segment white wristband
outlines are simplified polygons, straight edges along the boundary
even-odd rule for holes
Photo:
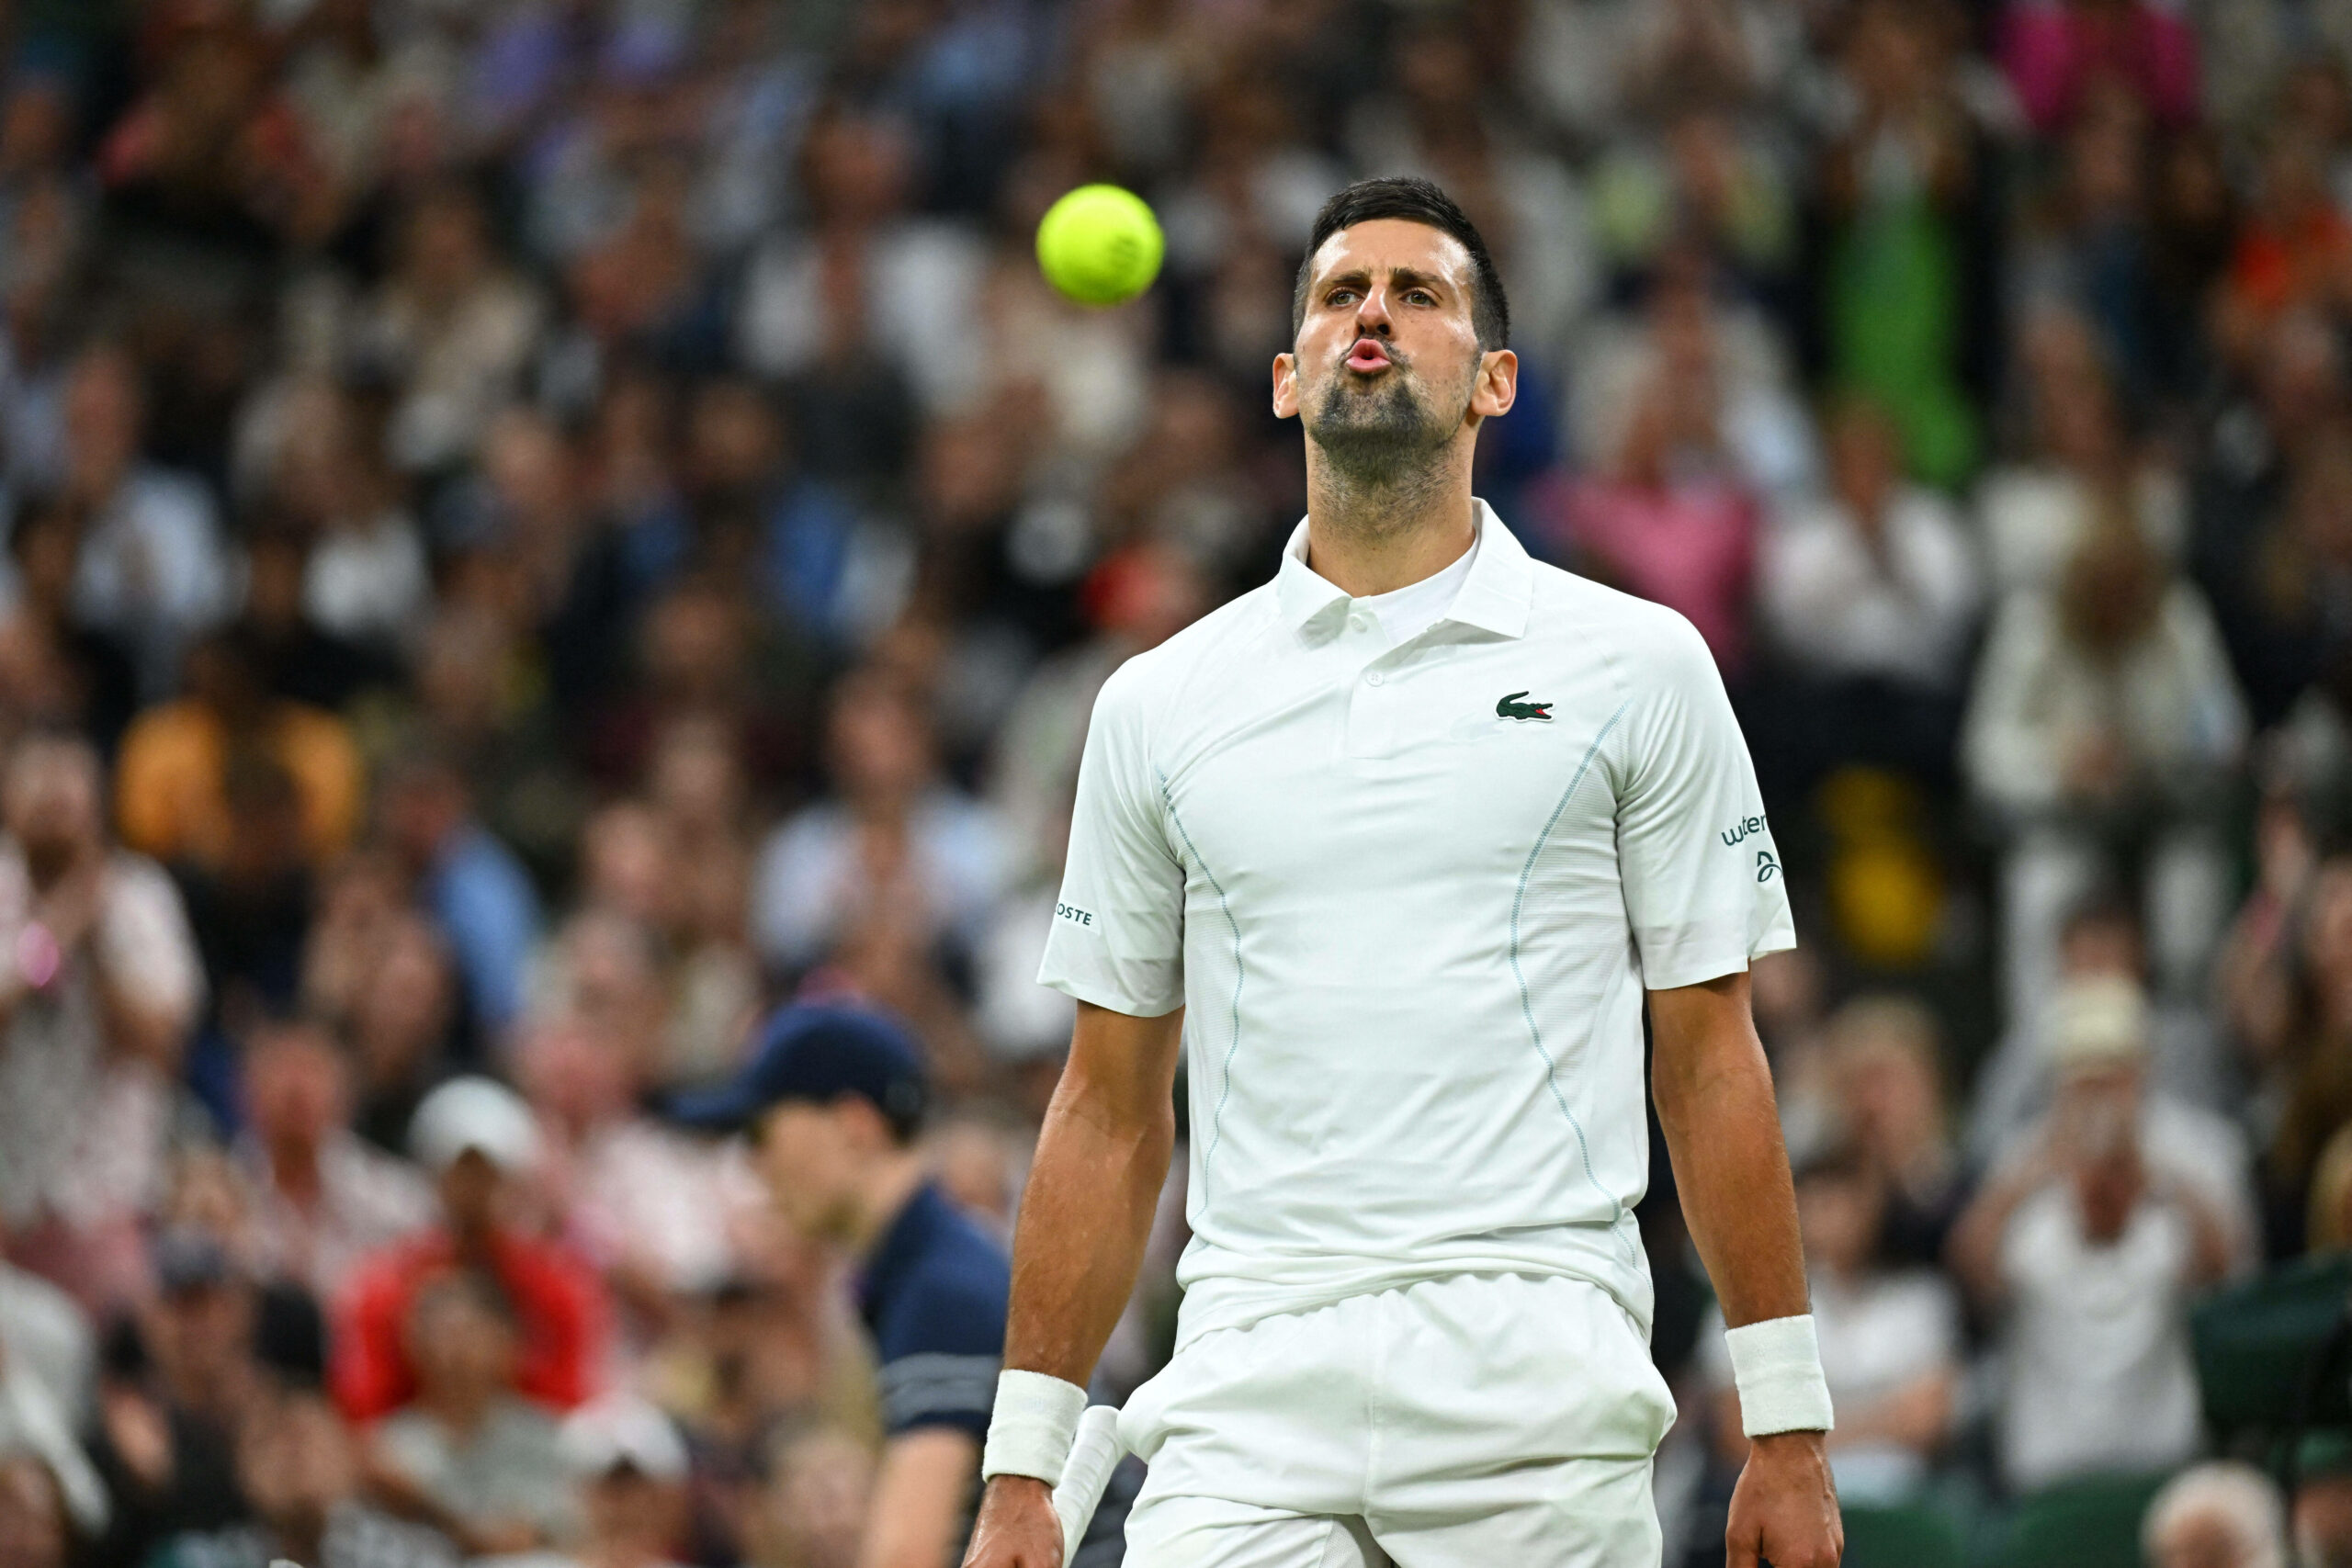
[[[1725,1336],[1740,1404],[1744,1433],[1750,1438],[1789,1431],[1827,1431],[1835,1427],[1831,1401],[1820,1363],[1815,1319],[1808,1314],[1763,1321],[1727,1330]]]
[[[1032,1476],[1052,1485],[1059,1483],[1088,1396],[1084,1388],[1058,1378],[1028,1371],[1006,1370],[1000,1372],[991,1419],[982,1458],[983,1480],[1003,1473]]]

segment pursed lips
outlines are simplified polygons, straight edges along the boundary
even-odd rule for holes
[[[1389,351],[1378,339],[1367,336],[1357,339],[1344,363],[1347,368],[1365,374],[1371,374],[1388,367],[1396,362]]]

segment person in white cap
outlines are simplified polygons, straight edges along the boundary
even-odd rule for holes
[[[2060,1086],[2055,1106],[2031,1142],[1992,1175],[1955,1227],[1950,1245],[1951,1265],[1982,1303],[2001,1312],[2006,1349],[1997,1434],[2004,1474],[2022,1491],[2094,1472],[2163,1472],[2190,1456],[2201,1435],[2198,1388],[2187,1337],[2187,1300],[2227,1273],[2234,1247],[2229,1221],[2199,1182],[2163,1157],[2143,1133],[2133,1071],[2144,1049],[2145,1003],[2134,983],[2113,976],[2073,980],[2054,999],[2049,1033]]]
[[[564,1424],[560,1446],[582,1481],[582,1536],[569,1556],[581,1568],[673,1568],[684,1534],[689,1455],[676,1427],[662,1411],[639,1397],[619,1394],[604,1397],[575,1412]]]
[[[415,1394],[415,1375],[401,1340],[412,1303],[423,1286],[459,1269],[477,1269],[494,1280],[512,1305],[520,1338],[516,1391],[561,1410],[576,1406],[594,1393],[609,1328],[609,1305],[594,1272],[569,1248],[529,1235],[511,1222],[516,1182],[529,1176],[540,1155],[533,1113],[515,1092],[491,1078],[465,1076],[439,1086],[420,1104],[411,1126],[410,1149],[435,1179],[442,1212],[439,1224],[367,1260],[356,1269],[336,1308],[330,1380],[336,1401],[352,1419],[365,1421],[388,1414]]]

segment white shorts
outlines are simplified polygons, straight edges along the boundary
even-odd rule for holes
[[[1636,1323],[1601,1287],[1572,1279],[1475,1275],[1439,1279],[1200,1336],[1127,1400],[1119,1433],[1149,1470],[1126,1527],[1128,1568],[1453,1568],[1469,1563],[1535,1568],[1656,1568],[1662,1551],[1651,1485],[1652,1455],[1674,1419],[1674,1404]]]

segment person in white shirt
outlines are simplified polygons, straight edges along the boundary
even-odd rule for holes
[[[1041,1137],[1017,1228],[1011,1316],[969,1568],[1057,1568],[1062,1540],[1047,1489],[1069,1452],[1088,1376],[1130,1292],[1173,1145],[1172,1084],[1184,1055],[1193,1112],[1183,1301],[1174,1359],[1125,1403],[1117,1434],[1150,1468],[1127,1525],[1128,1563],[1369,1568],[1390,1562],[1629,1568],[1660,1562],[1651,1460],[1674,1408],[1646,1348],[1653,1290],[1633,1212],[1647,1183],[1642,1010],[1653,1021],[1655,1091],[1690,1226],[1724,1303],[1751,1455],[1730,1509],[1729,1563],[1827,1568],[1842,1547],[1823,1439],[1830,1422],[1769,1070],[1748,1011],[1748,960],[1794,941],[1778,852],[1722,682],[1697,632],[1678,615],[1535,563],[1469,486],[1477,429],[1510,408],[1517,377],[1501,288],[1475,228],[1427,181],[1372,180],[1343,190],[1319,214],[1295,296],[1294,348],[1274,360],[1273,409],[1305,424],[1310,506],[1273,579],[1120,668],[1096,703],[1043,978],[1080,1002],[1070,1055]]]
[[[1904,482],[1899,434],[1888,415],[1873,404],[1851,400],[1833,411],[1826,434],[1830,485],[1826,493],[1784,510],[1764,553],[1760,588],[1763,609],[1773,634],[1808,672],[1830,679],[1875,679],[1933,691],[1949,691],[1962,682],[1967,638],[1983,597],[1982,579],[1965,527],[1951,502],[1928,489]]]
[[[2075,981],[2057,999],[2051,1037],[2061,1077],[2056,1104],[2036,1137],[1996,1169],[1953,1231],[1949,1257],[1956,1273],[2004,1321],[1997,1427],[2003,1475],[2020,1493],[2087,1473],[2169,1471],[2196,1450],[2201,1417],[2185,1309],[2191,1295],[2225,1276],[2240,1244],[2197,1164],[2147,1134],[2134,1094],[2111,1067],[2136,1044],[2145,1007],[2129,980],[2103,977]]]

